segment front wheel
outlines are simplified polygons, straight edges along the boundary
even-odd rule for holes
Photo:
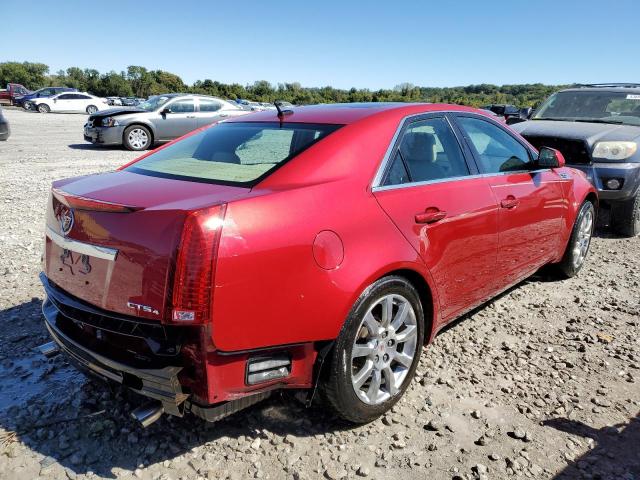
[[[90,115],[91,115],[97,112],[98,110],[98,108],[97,107],[93,105],[89,105],[86,109],[86,113]]]
[[[130,150],[137,151],[145,150],[151,146],[152,138],[150,131],[146,127],[139,125],[135,125],[127,128],[124,132],[124,136],[123,141],[126,148]]]
[[[50,108],[48,105],[44,104],[39,104],[37,108],[38,112],[41,113],[48,113],[50,112]]]
[[[424,335],[424,315],[417,291],[404,277],[390,276],[378,280],[365,290],[356,302],[343,327],[332,352],[328,371],[323,384],[324,395],[328,404],[340,417],[355,423],[367,423],[385,413],[399,400],[414,376],[422,347]]]
[[[595,224],[595,208],[593,203],[587,200],[582,205],[575,220],[571,235],[562,259],[556,266],[557,273],[561,276],[567,278],[573,277],[580,271],[584,264],[589,248]]]
[[[613,229],[618,233],[627,237],[633,237],[640,234],[640,191],[636,196],[626,201],[613,204],[611,209],[612,225]]]

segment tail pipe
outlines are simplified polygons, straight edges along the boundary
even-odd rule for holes
[[[164,408],[161,402],[152,402],[137,408],[131,412],[131,417],[135,420],[140,423],[143,428],[145,428],[149,426],[156,421],[162,416],[164,412]]]

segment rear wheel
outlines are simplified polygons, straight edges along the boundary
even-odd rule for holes
[[[640,192],[636,196],[631,199],[624,202],[619,202],[611,205],[611,221],[613,229],[618,233],[625,236],[632,237],[640,234]]]
[[[146,127],[139,125],[135,125],[127,128],[124,132],[124,137],[123,141],[126,148],[130,150],[137,151],[145,150],[151,146],[152,138],[150,131]]]
[[[38,112],[41,113],[48,113],[50,112],[50,108],[48,105],[44,104],[39,104],[37,108]]]
[[[563,277],[568,278],[575,276],[583,266],[587,255],[595,224],[595,209],[594,204],[590,201],[585,201],[582,205],[576,218],[569,241],[562,259],[555,267],[558,274]]]
[[[414,376],[422,347],[424,335],[424,315],[418,294],[413,286],[404,278],[390,275],[375,282],[358,299],[347,319],[337,340],[330,359],[330,364],[324,384],[324,395],[329,405],[340,417],[355,423],[367,423],[385,413],[399,400]]]
[[[89,105],[86,109],[86,113],[90,115],[95,113],[99,110],[98,109],[97,107],[93,105]]]

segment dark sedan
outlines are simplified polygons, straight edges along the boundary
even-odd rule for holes
[[[8,139],[10,135],[10,129],[8,121],[4,116],[3,113],[1,106],[0,108],[0,141],[4,141]]]

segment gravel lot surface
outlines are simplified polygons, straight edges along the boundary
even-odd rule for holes
[[[175,419],[166,416],[144,431],[127,418],[130,410],[142,402],[137,395],[112,392],[77,373],[61,356],[45,361],[33,349],[48,340],[40,313],[43,292],[38,280],[45,206],[49,185],[53,179],[114,169],[137,155],[123,150],[96,148],[82,142],[83,115],[43,115],[5,109],[13,133],[8,142],[0,143],[0,246],[0,479],[63,478],[221,479],[266,478],[383,478],[422,479],[555,478],[640,479],[640,239],[614,238],[602,227],[593,243],[587,266],[576,279],[555,282],[543,274],[530,279],[445,330],[423,354],[415,382],[392,413],[366,426],[353,427],[334,420],[319,407],[305,409],[292,398],[278,396],[210,426],[195,418]]]

